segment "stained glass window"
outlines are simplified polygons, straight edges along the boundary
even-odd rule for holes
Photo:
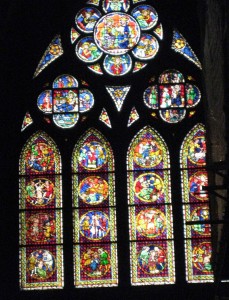
[[[21,289],[38,289],[63,288],[63,262],[62,231],[62,190],[61,161],[60,154],[53,140],[44,132],[38,131],[27,141],[22,150],[20,158],[19,180],[20,190],[19,206],[20,214],[20,285]]]
[[[208,177],[206,169],[206,135],[204,126],[201,124],[197,124],[186,136],[182,145],[180,158],[181,168],[182,195],[183,205],[184,230],[185,240],[186,270],[186,278],[188,282],[204,282],[213,281],[213,272],[211,262],[212,249],[211,240],[211,228],[208,222],[210,221],[209,210],[209,200],[207,191],[204,189],[208,184]],[[192,221],[192,223],[187,223]]]
[[[187,41],[182,35],[181,33],[176,30],[174,30],[173,34],[172,49],[176,52],[182,55],[187,58],[187,59],[193,63],[200,69],[202,69],[201,63],[200,62],[192,49]]]
[[[75,287],[90,287],[115,286],[118,284],[117,263],[116,217],[115,203],[116,201],[115,197],[114,160],[112,149],[109,144],[101,134],[96,129],[89,129],[81,138],[74,148],[72,160],[72,169],[73,173],[72,182],[73,186],[74,228],[74,265]]]
[[[185,56],[187,64],[201,69],[201,64],[185,38],[176,30],[165,28],[160,17],[160,10],[163,6],[162,1],[128,0],[88,0],[81,3],[76,1],[71,15],[72,23],[64,40],[58,35],[52,40],[39,63],[34,75],[36,92],[42,76],[37,77],[48,65],[61,56],[52,78],[39,91],[34,102],[36,108],[28,109],[23,121],[22,135],[41,124],[51,132],[62,149],[65,175],[64,206],[66,210],[62,212],[62,170],[60,153],[55,143],[46,133],[39,131],[29,138],[21,151],[19,180],[20,192],[19,206],[20,222],[20,286],[22,290],[43,289],[60,289],[64,287],[63,265],[63,245],[69,253],[73,251],[73,256],[66,259],[65,293],[75,286],[76,299],[84,288],[117,287],[120,281],[119,291],[124,287],[136,286],[161,285],[179,286],[185,277],[179,271],[186,266],[186,278],[189,283],[212,282],[213,278],[211,262],[211,233],[208,195],[205,189],[208,183],[206,164],[205,128],[199,123],[189,132],[181,146],[185,129],[199,118],[198,109],[201,105],[201,89],[194,77],[185,75],[186,68],[182,63]],[[122,193],[122,199],[118,199],[118,224],[124,234],[117,236],[115,176],[122,174],[124,180],[117,182],[118,194]],[[174,235],[173,212],[179,224],[184,223],[184,250],[177,251],[180,236],[183,244],[183,232]],[[181,171],[181,189],[175,185],[173,175]],[[179,253],[185,256],[175,273],[175,255],[179,260]],[[179,208],[180,199],[172,198],[171,188],[177,192],[178,198],[182,193],[182,202]],[[68,233],[67,244],[63,244],[63,228]],[[164,72],[158,69],[159,61],[163,62]],[[180,57],[180,70],[177,62],[171,58]],[[119,264],[121,270],[118,275],[118,253],[121,258]],[[150,78],[149,67],[156,74]],[[155,129],[149,126],[142,128],[146,124],[155,124]],[[67,51],[63,51],[62,40],[65,44]],[[172,42],[164,43],[164,36]],[[82,73],[86,81],[78,79]],[[68,195],[72,187],[72,200]],[[116,161],[121,164],[114,170]],[[106,138],[99,130],[107,132]],[[169,59],[164,58],[167,49]],[[130,255],[130,271],[127,259]],[[65,224],[61,223],[63,213]],[[47,123],[39,122],[39,117]],[[172,136],[166,134],[171,129]],[[170,159],[175,163],[170,165]]]
[[[88,1],[86,6],[78,11],[75,17],[75,25],[78,31],[83,35],[76,45],[75,50],[77,58],[87,64],[89,69],[99,74],[104,74],[103,70],[108,74],[114,76],[123,76],[127,74],[131,71],[136,72],[147,66],[145,62],[154,59],[159,50],[159,40],[163,40],[163,29],[156,11],[151,5],[133,3],[135,5],[130,9],[130,0],[120,1],[107,0],[102,2],[102,8],[99,8],[99,1]],[[71,44],[76,40],[76,28],[71,28]]]
[[[46,90],[42,91],[37,100],[37,105],[40,111],[41,111],[46,115],[52,115],[52,118],[55,125],[61,128],[66,129],[74,127],[80,119],[80,115],[89,111],[93,107],[94,103],[94,97],[92,93],[89,89],[84,87],[89,85],[85,82],[82,82],[82,86],[83,87],[79,88],[79,84],[77,80],[73,76],[68,74],[64,74],[57,77],[54,81],[51,89]]]
[[[155,130],[150,127],[145,127],[134,137],[129,147],[127,159],[128,181],[129,226],[130,238],[131,278],[132,285],[167,284],[173,284],[175,281],[174,256],[173,229],[170,183],[170,159],[168,149],[163,139]]]
[[[161,119],[166,122],[171,124],[175,124],[181,122],[185,117],[188,112],[190,118],[193,114],[193,110],[199,103],[201,99],[201,94],[199,89],[194,83],[195,80],[192,77],[188,76],[186,81],[182,73],[176,70],[166,70],[160,75],[158,80],[158,84],[154,84],[149,86],[144,92],[143,97],[145,105],[149,108],[154,112],[158,112]]]
[[[39,63],[34,74],[34,77],[37,77],[48,65],[54,61],[64,53],[62,46],[61,39],[61,38],[58,34],[51,42],[46,50]]]

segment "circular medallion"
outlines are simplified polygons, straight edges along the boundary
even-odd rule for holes
[[[127,74],[130,70],[132,66],[132,62],[131,57],[127,54],[119,56],[113,56],[107,55],[104,60],[104,68],[108,74],[115,76],[121,76]]]
[[[87,7],[86,7],[82,9],[77,13],[75,20],[77,26],[82,32],[89,33],[93,32],[93,31],[95,24],[97,21],[101,16],[101,15],[100,11],[95,8]]]
[[[60,45],[56,44],[52,44],[49,49],[49,51],[52,55],[56,56],[57,55],[61,52],[61,48]]]
[[[118,0],[103,0],[102,5],[104,12],[109,13],[115,11],[120,11],[124,12],[128,11],[128,10],[130,6],[130,0],[126,0],[122,1]]]
[[[161,162],[162,158],[162,150],[160,145],[151,137],[147,138],[145,138],[141,139],[137,145],[135,146],[133,155],[135,163],[142,167],[146,167],[148,168],[156,166]]]
[[[208,186],[208,179],[207,172],[205,171],[199,171],[195,173],[190,177],[189,182],[190,193],[196,198],[203,201],[208,200],[208,195],[206,190],[204,190],[204,187]]]
[[[96,170],[101,168],[106,162],[106,151],[105,149],[100,142],[95,141],[92,141],[84,143],[80,150],[79,157],[79,164],[84,168],[88,170]]]
[[[55,222],[54,217],[46,213],[39,213],[37,214],[31,215],[26,221],[26,236],[30,241],[42,243],[43,242],[47,243],[48,242],[54,242],[56,239],[56,226]]]
[[[188,157],[193,164],[198,165],[205,165],[206,161],[206,146],[205,137],[203,136],[195,136],[190,142],[188,148]]]
[[[86,238],[90,240],[100,240],[104,238],[109,232],[109,220],[108,216],[104,213],[100,211],[90,211],[80,217],[80,233]]]
[[[81,257],[81,266],[85,274],[90,277],[94,277],[99,278],[103,276],[109,271],[111,266],[110,263],[110,258],[109,254],[105,249],[97,247],[90,247],[84,252],[83,253]]]
[[[143,4],[144,5],[140,5],[133,9],[133,10],[131,14],[138,22],[142,30],[148,30],[154,27],[156,24],[158,20],[158,15],[156,11],[152,6]]]
[[[191,221],[205,221],[209,220],[209,207],[205,206],[201,206],[196,208],[192,211],[190,218],[191,218]],[[194,224],[193,226],[192,224],[192,229],[197,233],[201,235],[208,236],[210,235],[210,225],[208,224]]]
[[[203,272],[211,272],[212,270],[211,261],[211,257],[212,251],[211,244],[208,242],[205,242],[201,243],[197,246],[194,247],[192,253],[192,258],[194,266],[199,270]]]
[[[79,58],[83,61],[87,63],[91,63],[96,61],[100,59],[103,54],[103,52],[99,49],[95,43],[93,38],[89,36],[90,37],[85,37],[80,40],[76,46],[76,53]]]
[[[137,178],[134,183],[134,190],[137,197],[141,200],[145,202],[154,202],[164,198],[163,186],[164,186],[162,178],[158,175],[154,173],[146,173],[137,177]]]
[[[152,208],[148,208],[143,210],[139,212],[136,218],[136,228],[139,233],[143,236],[150,238],[154,238],[160,236],[164,231],[166,227],[166,221],[164,213],[161,210]]]
[[[84,203],[92,205],[96,205],[102,203],[108,196],[108,182],[99,176],[89,176],[82,180],[79,185],[79,195],[81,199],[82,199]]]
[[[101,18],[95,25],[94,36],[95,41],[98,47],[104,52],[111,55],[119,55],[124,54],[134,47],[138,42],[140,38],[140,28],[137,22],[134,18],[127,14],[123,13],[109,13]]]
[[[31,253],[27,259],[27,271],[30,278],[40,280],[38,281],[47,279],[51,277],[55,271],[56,266],[55,263],[55,259],[53,255],[50,251],[42,249],[35,251]]]
[[[55,168],[54,155],[53,149],[47,144],[43,142],[38,142],[33,144],[32,144],[31,148],[26,154],[26,168],[28,172],[33,172],[37,173],[42,172],[55,172]]]
[[[26,199],[31,205],[40,207],[41,206],[45,206],[51,203],[55,196],[55,194],[54,183],[48,179],[44,178],[37,178],[32,180],[26,184]]]
[[[149,34],[143,34],[141,37],[141,38],[137,45],[133,50],[132,52],[135,57],[139,59],[145,60],[152,59],[157,53],[159,49],[159,44],[156,38]]]
[[[139,253],[138,254],[138,265],[141,270],[142,271],[147,274],[158,274],[162,272],[165,268],[166,264],[166,253],[164,249],[160,246],[156,245],[150,245],[146,246],[143,246]]]

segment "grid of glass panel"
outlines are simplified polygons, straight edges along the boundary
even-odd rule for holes
[[[72,165],[73,202],[74,252],[74,269],[75,287],[104,287],[115,286],[118,284],[117,263],[116,219],[115,200],[114,160],[112,150],[109,144],[101,134],[96,129],[89,129],[80,139],[73,150]]]
[[[46,133],[39,131],[29,138],[22,150],[20,158],[19,181],[20,190],[19,207],[20,213],[19,217],[20,221],[19,233],[20,253],[20,285],[21,289],[45,289],[62,288],[64,284],[63,279],[62,218],[62,201],[61,162],[59,150],[51,138]]]
[[[130,242],[131,274],[131,285],[174,284],[175,280],[174,255],[172,210],[170,186],[170,162],[168,149],[162,137],[154,130],[150,127],[145,127],[134,137],[129,147],[127,159],[128,183],[129,224]]]
[[[197,124],[187,135],[185,138],[181,148],[181,179],[182,189],[183,211],[184,227],[185,245],[186,267],[186,278],[188,282],[209,282],[213,281],[213,272],[211,262],[212,247],[211,242],[211,227],[208,221],[210,221],[209,210],[209,205],[208,192],[204,189],[208,184],[208,177],[206,169],[206,150],[205,129],[202,124]],[[187,222],[193,222],[191,224]]]

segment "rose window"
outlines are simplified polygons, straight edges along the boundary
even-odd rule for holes
[[[92,6],[85,7],[76,14],[75,20],[76,26],[80,33],[76,35],[74,29],[74,35],[77,38],[72,38],[72,43],[81,36],[76,45],[75,51],[78,58],[82,61],[87,64],[89,69],[101,75],[105,72],[114,76],[121,76],[126,74],[130,71],[134,72],[138,71],[147,65],[147,61],[153,59],[156,55],[159,49],[159,44],[157,38],[162,39],[163,35],[162,26],[158,21],[158,15],[156,11],[152,6],[144,4],[138,5],[129,12],[129,1],[122,2],[110,0],[103,1],[101,10]]]

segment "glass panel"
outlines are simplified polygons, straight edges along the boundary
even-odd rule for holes
[[[174,248],[173,241],[162,240],[162,241],[130,242],[131,260],[131,279],[132,285],[150,285],[154,284],[156,285],[175,284],[174,257]]]
[[[208,175],[205,168],[206,164],[206,153],[205,130],[204,126],[201,124],[197,124],[186,136],[182,145],[180,158],[181,164],[181,179],[183,207],[184,231],[185,238],[189,238],[185,242],[186,272],[186,278],[188,282],[202,282],[213,281],[213,272],[211,264],[211,253],[212,251],[210,239],[205,239],[211,237],[211,230],[209,210],[209,200],[207,191],[204,189],[208,184]]]
[[[118,281],[117,264],[117,247],[116,243],[108,243],[99,245],[91,243],[92,244],[83,244],[74,246],[74,256],[75,278],[75,283],[74,281],[76,287],[106,287],[117,286]]]
[[[61,39],[61,38],[58,34],[51,42],[46,50],[39,63],[34,74],[34,77],[37,77],[48,65],[54,61],[64,53],[62,46]]]
[[[29,290],[30,289],[56,289],[63,288],[63,251],[62,246],[47,245],[45,246],[29,246],[20,248],[20,283],[21,289]]]
[[[200,62],[192,49],[185,38],[183,37],[181,33],[176,30],[174,30],[173,33],[173,38],[172,45],[171,47],[174,51],[179,53],[185,57],[190,61],[196,65],[199,69],[202,69],[201,63]]]
[[[127,158],[128,181],[129,220],[131,268],[131,285],[137,285],[160,284],[171,284],[175,282],[174,250],[173,241],[173,222],[170,187],[170,162],[168,149],[163,139],[156,131],[149,127],[145,127],[135,136],[130,145]]]
[[[44,132],[38,131],[27,141],[22,150],[20,158],[19,182],[20,192],[19,206],[20,212],[19,218],[20,222],[19,228],[20,254],[20,285],[21,289],[40,289],[63,288],[63,253],[62,244],[63,240],[62,217],[62,210],[60,209],[62,205],[61,170],[61,160],[59,150],[51,138]]]
[[[101,134],[96,129],[90,129],[79,140],[74,149],[72,159],[72,168],[73,174],[72,178],[73,186],[73,205],[74,209],[73,214],[74,244],[74,267],[75,287],[90,287],[113,286],[118,284],[117,269],[117,246],[115,198],[114,162],[112,149],[109,144]]]

